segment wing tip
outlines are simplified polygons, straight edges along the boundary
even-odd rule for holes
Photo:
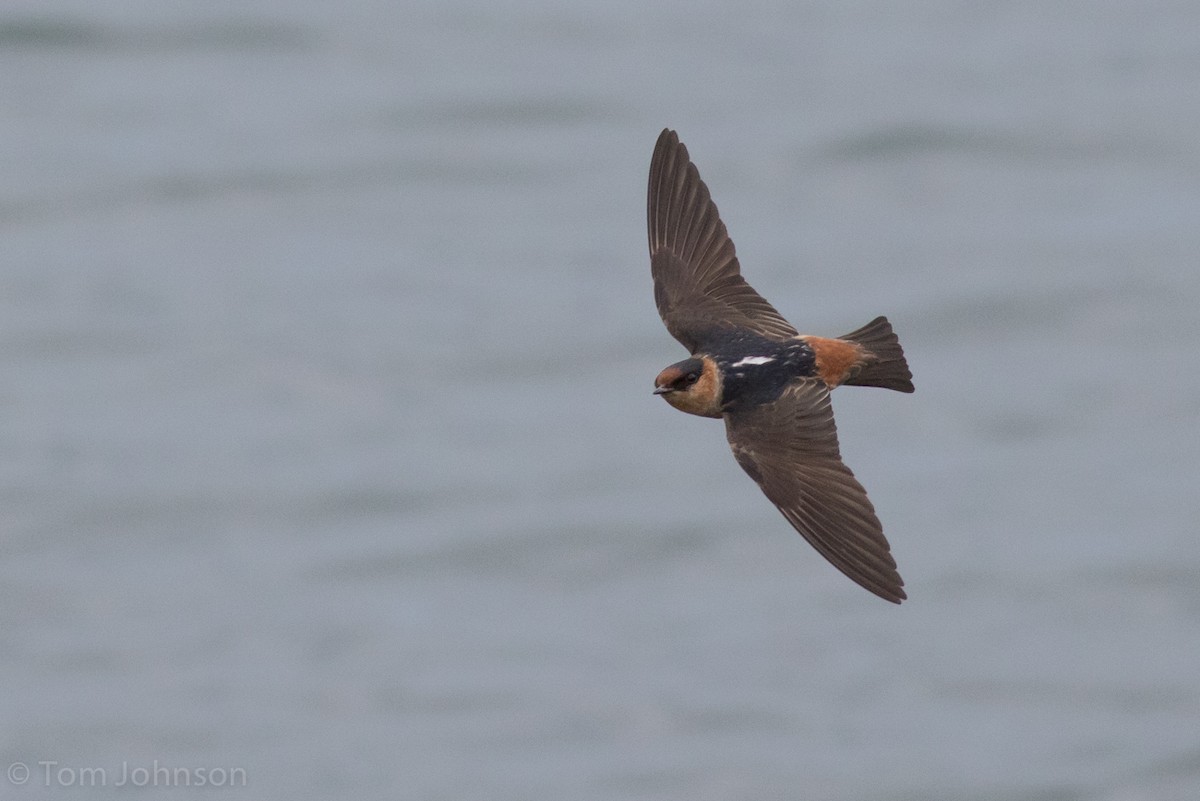
[[[901,585],[891,588],[877,588],[865,587],[871,592],[884,600],[896,605],[900,605],[909,598]]]
[[[876,576],[869,575],[859,566],[843,565],[831,558],[828,554],[822,553],[828,561],[848,578],[867,591],[884,600],[897,605],[908,599],[903,580],[894,568],[884,571],[884,575]],[[890,550],[886,554],[891,561]]]
[[[661,161],[666,158],[671,152],[681,149],[686,155],[686,148],[680,141],[677,132],[670,128],[664,128],[657,139],[652,156],[652,165]]]
[[[870,572],[864,565],[841,564],[826,553],[821,553],[831,564],[856,584],[876,596],[891,603],[898,605],[909,598],[904,589],[904,581],[894,567],[880,570],[876,564]],[[885,552],[887,560],[894,563],[889,550]]]

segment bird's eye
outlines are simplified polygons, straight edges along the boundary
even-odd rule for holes
[[[687,384],[693,384],[699,379],[699,374],[695,372],[691,372],[686,375],[685,380]]]

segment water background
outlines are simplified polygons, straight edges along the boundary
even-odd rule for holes
[[[749,2],[181,2],[14,0],[0,10],[0,744],[2,797],[317,799],[714,799],[1191,801],[1200,796],[1200,127],[1200,4],[1164,3]],[[684,355],[654,313],[645,244],[644,192],[651,147],[662,126],[677,127],[715,195],[750,281],[803,331],[833,336],[887,313],[911,357],[916,395],[850,388],[834,395],[844,454],[877,505],[912,598],[898,609],[851,585],[796,536],[731,459],[720,424],[679,414],[649,394],[656,372]],[[182,775],[119,788],[123,767],[231,772],[235,787],[180,787]]]

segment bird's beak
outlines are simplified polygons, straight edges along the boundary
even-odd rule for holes
[[[669,386],[659,386],[654,389],[652,394],[661,395],[669,393],[675,390]]]

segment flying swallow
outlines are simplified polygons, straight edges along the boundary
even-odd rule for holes
[[[880,387],[911,393],[915,387],[901,347],[886,317],[879,317],[847,335],[829,338],[801,334],[743,279],[734,247],[706,186],[676,133],[666,128],[659,137],[651,161],[648,192],[648,230],[655,303],[669,333],[689,350],[691,356],[660,371],[653,391],[682,412],[725,420],[727,438],[736,460],[803,537],[845,575],[874,594],[897,604],[907,597],[881,525],[863,487],[841,459],[829,391],[843,384]]]

